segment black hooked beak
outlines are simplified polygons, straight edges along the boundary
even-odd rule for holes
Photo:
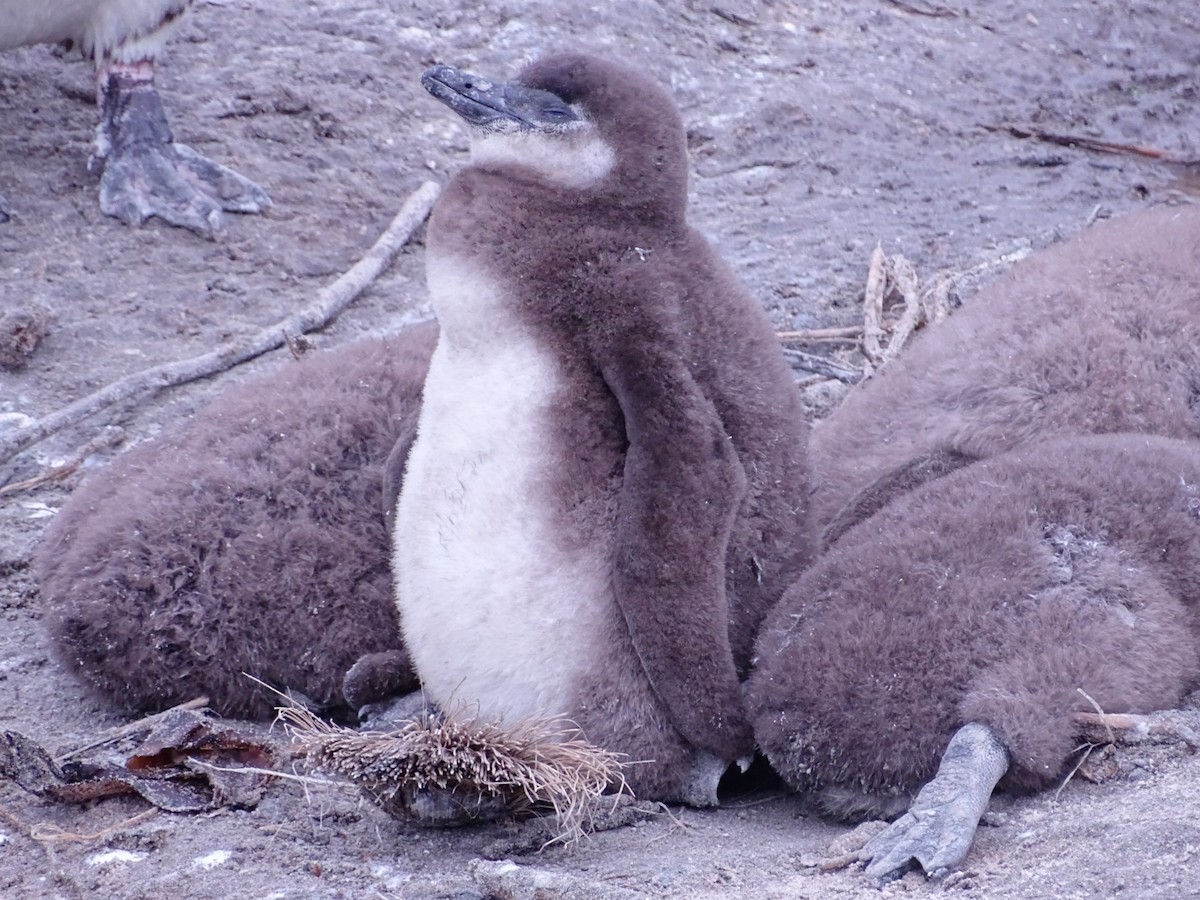
[[[448,66],[440,65],[429,69],[421,76],[421,83],[431,95],[442,102],[473,126],[485,127],[509,124],[526,131],[550,129],[580,119],[570,106],[553,93],[525,86],[518,82],[497,82]]]

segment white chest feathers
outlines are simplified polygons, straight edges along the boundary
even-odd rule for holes
[[[428,697],[442,704],[462,704],[488,718],[511,722],[528,714],[570,715],[573,684],[604,657],[604,636],[615,612],[607,571],[607,548],[564,549],[570,544],[557,540],[547,474],[559,449],[549,439],[550,405],[564,386],[555,358],[507,314],[488,279],[457,277],[438,280],[431,276],[431,289],[444,329],[427,377],[418,435],[412,449],[396,514],[393,561],[404,638]],[[450,323],[471,308],[478,314],[477,328],[490,333],[491,340],[457,342]]]

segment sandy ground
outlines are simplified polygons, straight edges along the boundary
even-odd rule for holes
[[[690,130],[694,222],[714,240],[782,328],[854,324],[869,252],[877,243],[912,260],[923,277],[984,267],[956,289],[963,301],[1008,253],[1074,233],[1094,218],[1154,204],[1189,201],[1197,186],[1161,162],[1016,138],[1006,128],[1020,126],[1152,147],[1181,158],[1200,158],[1200,10],[1174,0],[995,0],[989,3],[865,0],[586,3],[566,0],[440,5],[427,0],[312,0],[288,5],[222,0],[198,5],[164,60],[158,80],[178,138],[262,183],[276,205],[263,217],[232,217],[219,244],[158,224],[134,230],[100,214],[86,162],[95,121],[90,68],[36,48],[0,55],[0,187],[17,215],[0,229],[0,311],[45,309],[51,317],[48,337],[21,372],[0,371],[0,412],[41,416],[131,371],[206,351],[224,339],[274,322],[310,298],[368,248],[412,189],[425,179],[442,180],[465,159],[466,134],[416,80],[436,60],[505,76],[546,50],[588,49],[643,65],[674,90]],[[119,798],[80,808],[52,805],[0,784],[0,895],[7,897],[297,897],[476,898],[487,895],[478,858],[517,854],[522,835],[506,824],[441,833],[396,822],[351,796],[279,784],[256,809],[196,816],[161,813],[129,825],[145,804]],[[961,873],[940,884],[911,873],[882,893],[925,895],[960,892],[989,897],[1200,897],[1200,760],[1173,746],[1118,750],[1107,783],[1075,779],[1057,796],[997,800]],[[807,815],[797,799],[769,790],[734,799],[718,811],[672,810],[563,848],[519,856],[516,896],[532,896],[532,868],[551,881],[541,896],[826,898],[873,894],[857,872],[816,873],[806,865],[844,830]],[[38,595],[26,567],[39,533],[76,481],[0,497],[0,729],[19,730],[52,747],[70,747],[119,722],[52,662],[40,628]],[[67,456],[109,421],[125,426],[129,444],[173,426],[223,386],[281,361],[281,353],[105,415],[41,443],[0,474],[19,479]],[[327,346],[427,315],[419,237],[375,286],[314,340]],[[810,390],[818,410],[839,396],[836,387]]]

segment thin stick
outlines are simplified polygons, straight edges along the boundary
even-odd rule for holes
[[[917,276],[911,263],[902,256],[894,256],[889,267],[891,279],[901,293],[905,304],[904,311],[892,330],[892,335],[886,348],[882,354],[882,360],[886,363],[896,356],[922,320],[923,310],[919,295]]]
[[[160,390],[225,370],[284,344],[284,333],[295,335],[322,327],[334,318],[379,276],[427,216],[440,190],[436,183],[424,182],[407,200],[388,228],[360,261],[320,293],[314,301],[281,321],[252,334],[228,342],[206,354],[153,367],[129,375],[59,410],[18,429],[0,440],[0,464],[62,428],[76,423],[105,407],[132,397],[156,393]]]
[[[851,326],[819,328],[776,332],[776,336],[780,341],[787,342],[819,341],[824,340],[847,339],[855,339],[862,335],[864,326],[858,325]]]
[[[1003,131],[1018,139],[1033,139],[1059,146],[1065,146],[1105,153],[1135,156],[1183,166],[1195,166],[1200,161],[1178,158],[1165,151],[1156,148],[1101,140],[1084,136],[1054,133],[1031,127],[1015,126],[994,126],[984,125],[985,129],[991,131]]]
[[[161,811],[157,808],[151,808],[95,833],[83,834],[66,831],[56,824],[47,822],[30,825],[29,836],[35,840],[42,842],[65,842],[88,843],[108,838],[120,832],[140,824],[154,817]]]
[[[31,489],[50,482],[64,479],[77,470],[93,453],[119,444],[124,438],[124,429],[114,426],[109,426],[99,435],[82,446],[65,462],[59,465],[47,468],[33,477],[0,487],[0,496]]]
[[[783,348],[784,356],[789,360],[805,370],[827,376],[849,384],[855,384],[862,380],[863,376],[861,372],[839,365],[825,358],[789,348]]]
[[[923,7],[900,0],[886,0],[892,5],[905,12],[915,15],[937,18],[944,18],[959,17],[961,13],[945,7],[937,6]]]
[[[150,729],[165,717],[175,712],[198,709],[208,706],[210,702],[208,696],[201,696],[163,711],[124,725],[111,728],[87,744],[64,753],[55,758],[55,762],[60,764],[97,747],[113,743],[133,734]]]
[[[1116,738],[1108,721],[1106,713],[1096,700],[1081,688],[1077,688],[1077,692],[1093,707],[1100,718],[1100,720],[1106,729],[1109,743],[1116,744]]]
[[[863,351],[872,365],[878,365],[883,361],[882,342],[884,331],[882,324],[883,306],[887,283],[887,261],[881,247],[877,245],[871,255],[867,280],[864,290],[863,313]]]

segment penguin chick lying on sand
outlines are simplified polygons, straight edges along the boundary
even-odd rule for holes
[[[1200,443],[1146,435],[1119,434],[1051,439],[980,461],[902,496],[843,534],[789,590],[763,626],[748,694],[760,747],[791,786],[811,792],[828,812],[847,817],[908,812],[865,846],[861,854],[873,878],[903,872],[914,860],[932,875],[963,860],[994,786],[1022,792],[1046,787],[1064,775],[1080,742],[1075,714],[1101,708],[1107,713],[1144,713],[1173,706],[1200,683]]]
[[[427,323],[388,337],[310,353],[273,374],[228,390],[179,430],[127,451],[87,480],[61,509],[36,551],[35,564],[50,635],[59,658],[112,703],[129,712],[153,712],[205,693],[225,716],[269,717],[280,699],[242,673],[336,711],[345,706],[341,681],[362,654],[391,654],[395,676],[391,691],[412,690],[417,685],[405,663],[390,583],[388,530],[385,524],[385,460],[401,460],[415,426],[423,381],[437,330]]]
[[[918,797],[914,810],[867,850],[872,875],[885,875],[917,859],[929,872],[961,861],[996,778],[1015,788],[1036,788],[1057,776],[1070,749],[1070,714],[1090,707],[1080,688],[1111,712],[1170,706],[1196,677],[1197,587],[1190,519],[1174,503],[1191,510],[1192,456],[1200,449],[1196,401],[1200,388],[1200,289],[1194,275],[1200,255],[1200,207],[1159,209],[1104,224],[1020,263],[853,394],[813,433],[814,521],[827,550],[781,602],[761,636],[751,696],[757,740],[780,773],[795,786],[819,790],[834,813],[895,814],[933,773],[941,753],[949,770]],[[1187,439],[1187,443],[1138,437],[1137,433]],[[1126,434],[1101,440],[1087,433]]]
[[[1129,431],[1185,438],[1200,437],[1197,397],[1200,393],[1200,290],[1196,275],[1200,259],[1200,206],[1160,208],[1097,224],[1073,239],[1031,255],[983,290],[946,321],[920,334],[899,358],[849,396],[836,412],[814,429],[812,439],[813,517],[827,541],[906,489],[965,464],[1050,435]]]
[[[722,770],[754,750],[741,687],[759,621],[809,556],[804,534],[806,429],[799,397],[766,315],[686,219],[687,159],[683,123],[668,93],[639,70],[585,56],[546,58],[506,84],[439,65],[422,78],[428,90],[463,118],[472,131],[471,163],[450,181],[432,213],[427,242],[427,279],[442,333],[427,378],[420,424],[397,509],[394,566],[405,640],[427,697],[446,709],[460,704],[491,723],[513,723],[527,716],[565,716],[591,744],[626,755],[628,785],[641,797],[713,804]]]
[[[104,163],[100,191],[101,211],[137,226],[152,215],[210,238],[222,229],[222,210],[258,213],[271,204],[264,190],[231,170],[209,160],[184,145],[175,144],[159,97],[153,86],[155,60],[170,31],[193,1],[189,0],[0,0],[0,50],[41,43],[61,43],[77,47],[96,64],[97,92],[101,117],[92,164]],[[0,221],[8,219],[0,197]]]

